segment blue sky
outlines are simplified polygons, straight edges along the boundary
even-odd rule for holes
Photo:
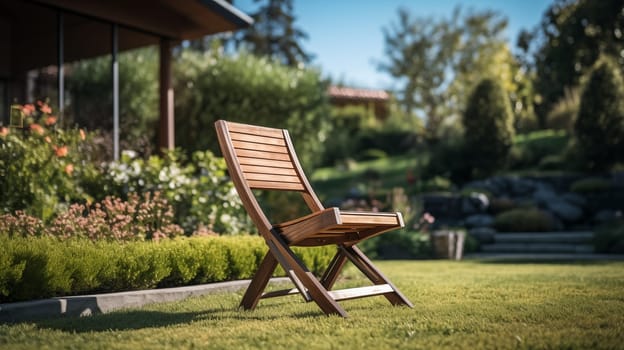
[[[539,23],[545,10],[551,4],[552,0],[478,0],[468,1],[446,0],[293,0],[297,26],[309,35],[309,39],[303,42],[304,49],[316,56],[311,65],[320,67],[323,74],[357,87],[387,89],[393,87],[393,81],[387,74],[378,71],[376,62],[384,60],[382,28],[396,21],[398,7],[405,7],[416,16],[450,17],[451,12],[459,4],[465,10],[494,10],[506,16],[509,22],[506,35],[513,50],[515,46],[515,40],[520,29],[531,29]],[[252,13],[257,7],[253,0],[234,0],[234,5],[247,14]]]

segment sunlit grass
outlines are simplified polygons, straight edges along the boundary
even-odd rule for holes
[[[410,169],[417,175],[425,164],[428,154],[406,154],[408,155],[395,156],[369,161],[354,162],[349,169],[344,169],[340,167],[333,167],[321,168],[315,171],[311,176],[311,180],[318,195],[325,199],[329,199],[346,195],[351,188],[368,189],[371,187],[376,187],[377,194],[382,194],[390,190],[394,187],[405,187],[407,184],[407,174]],[[371,171],[376,173],[378,180],[376,181],[369,176]]]
[[[242,294],[219,294],[85,318],[70,318],[0,326],[0,349],[74,348],[103,349],[173,348],[177,349],[198,348],[231,349],[261,348],[274,349],[421,349],[443,348],[454,349],[565,348],[573,349],[624,348],[624,262],[585,264],[503,264],[472,262],[422,261],[389,262],[382,261],[377,265],[414,302],[414,309],[392,306],[382,297],[341,302],[351,317],[346,319],[324,316],[313,303],[304,303],[299,296],[263,300],[255,311],[243,311],[236,309]],[[352,277],[341,281],[342,286],[356,283]],[[358,276],[351,271],[346,276]]]

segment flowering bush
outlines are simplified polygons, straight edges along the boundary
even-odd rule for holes
[[[191,162],[187,161],[184,155],[178,151],[167,152],[163,157],[153,156],[146,160],[137,157],[134,152],[124,151],[119,162],[110,163],[106,176],[110,191],[121,197],[126,197],[130,192],[145,193],[157,191],[173,206],[176,221],[189,233],[196,232],[210,232],[231,233],[252,232],[254,229],[231,182],[226,176],[226,166],[223,159],[215,157],[210,151],[193,153]]]
[[[0,234],[4,234],[10,237],[49,236],[57,237],[63,240],[75,237],[86,237],[93,241],[102,240],[127,241],[142,240],[158,240],[182,235],[183,231],[181,227],[173,223],[173,210],[166,200],[157,192],[152,195],[149,191],[141,197],[134,193],[129,195],[128,202],[114,197],[107,197],[102,201],[91,206],[80,204],[72,204],[67,211],[61,213],[52,220],[47,226],[41,220],[19,211],[14,215],[6,214],[0,216]]]
[[[18,209],[47,221],[51,219],[56,212],[74,201],[90,201],[91,197],[84,191],[83,180],[97,176],[97,171],[93,163],[89,161],[89,136],[84,130],[74,129],[63,130],[57,126],[57,119],[50,108],[45,102],[39,101],[37,103],[14,107],[24,120],[22,128],[0,128],[0,199],[0,213],[14,213]]]

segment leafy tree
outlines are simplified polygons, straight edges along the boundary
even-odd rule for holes
[[[310,61],[311,55],[304,50],[300,45],[300,41],[308,38],[308,35],[303,31],[295,26],[295,22],[296,18],[293,13],[293,0],[254,0],[255,3],[264,2],[255,13],[250,16],[254,19],[254,25],[247,29],[240,31],[235,40],[238,47],[242,46],[248,49],[251,53],[261,56],[270,56],[289,66],[296,66],[300,63],[306,63]]]
[[[462,120],[465,132],[464,139],[464,151],[473,169],[473,175],[479,177],[491,175],[506,163],[512,144],[514,134],[512,116],[510,105],[502,86],[492,79],[483,79],[476,87],[470,96],[467,107]]]
[[[413,17],[407,9],[401,8],[398,12],[398,22],[391,24],[389,28],[384,28],[385,52],[388,60],[380,65],[380,69],[397,78],[401,86],[398,95],[406,112],[411,113],[416,112],[425,117],[428,138],[437,138],[445,124],[457,119],[466,102],[465,98],[473,88],[476,81],[484,77],[499,77],[510,98],[517,100],[521,97],[519,81],[526,81],[523,72],[508,48],[502,33],[507,25],[507,20],[495,12],[490,11],[462,13],[461,8],[456,8],[449,19],[444,19]],[[526,113],[525,104],[513,102],[517,113]]]
[[[578,116],[575,125],[575,133],[579,149],[583,153],[586,164],[590,169],[603,170],[618,161],[624,160],[624,88],[622,78],[618,70],[614,64],[605,59],[598,62],[591,74],[582,94]]]
[[[288,129],[294,141],[299,156],[305,166],[311,166],[320,160],[329,129],[329,107],[326,93],[327,83],[321,79],[319,72],[313,69],[288,67],[270,60],[244,53],[232,57],[213,52],[203,53],[185,49],[178,58],[175,66],[176,88],[176,143],[188,152],[207,149],[220,154],[214,126],[215,120],[222,119]]]
[[[622,53],[624,49],[624,3],[620,0],[556,0],[548,9],[544,15],[539,29],[533,33],[534,43],[537,47],[535,54],[536,75],[537,79],[535,85],[539,103],[536,107],[542,126],[546,124],[546,116],[552,107],[563,97],[566,90],[570,90],[579,85],[581,77],[589,71],[600,55],[616,57],[620,66],[624,65],[624,57]]]

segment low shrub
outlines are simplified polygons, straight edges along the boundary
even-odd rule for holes
[[[102,201],[91,206],[80,204],[72,204],[68,210],[60,214],[56,218],[46,225],[39,219],[19,211],[14,215],[8,214],[0,215],[0,234],[4,234],[10,237],[17,236],[27,237],[32,236],[52,236],[62,239],[81,237],[88,238],[93,241],[102,240],[128,241],[133,240],[157,240],[165,238],[172,238],[183,234],[182,228],[173,223],[173,214],[171,206],[158,192],[152,194],[148,192],[141,197],[131,193],[127,202],[115,197],[107,197]]]
[[[390,259],[404,259],[425,258],[431,256],[431,249],[429,237],[427,233],[415,231],[403,230],[399,230],[381,235],[365,241],[360,244],[360,248],[371,258]]]
[[[620,219],[602,226],[595,231],[594,240],[594,245],[596,253],[620,254],[624,254],[624,220]]]
[[[81,129],[63,129],[57,126],[57,117],[53,115],[50,107],[44,101],[39,101],[35,104],[17,105],[12,106],[13,113],[19,122],[15,128],[0,127],[0,201],[0,213],[13,213],[19,210],[46,221],[50,219],[60,210],[65,209],[68,203],[92,200],[86,190],[93,182],[97,182],[98,171],[92,159],[94,150],[93,135]]]
[[[573,192],[581,194],[594,193],[599,192],[603,192],[608,191],[611,187],[611,183],[608,179],[594,177],[596,178],[589,178],[578,180],[571,184],[570,189]]]
[[[159,287],[168,287],[250,278],[258,267],[267,250],[262,238],[258,236],[237,236],[183,237],[171,240],[164,240],[157,243],[152,241],[119,243],[107,241],[90,241],[83,238],[73,238],[62,241],[52,237],[12,237],[0,234],[0,244],[3,248],[0,258],[0,302],[7,302],[99,292],[109,292]],[[314,274],[319,274],[323,272],[335,253],[335,248],[330,246],[311,248],[295,248],[296,253]],[[275,275],[285,275],[280,268]]]
[[[517,208],[502,213],[496,216],[494,222],[494,227],[501,232],[537,232],[550,231],[554,229],[553,220],[549,214],[536,208]]]
[[[233,234],[254,232],[255,230],[245,211],[232,183],[226,175],[226,167],[224,159],[216,157],[209,151],[198,151],[193,153],[190,160],[180,150],[167,152],[163,157],[153,156],[146,159],[139,158],[134,152],[123,152],[121,159],[109,165],[106,175],[107,189],[120,198],[130,198],[131,193],[145,194],[151,192],[160,192],[172,207],[175,214],[175,223],[179,224],[189,236],[193,231],[203,227],[210,231]]]

